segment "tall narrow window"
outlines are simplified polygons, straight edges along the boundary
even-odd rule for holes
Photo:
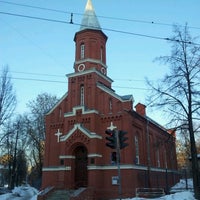
[[[83,107],[84,103],[84,87],[85,86],[81,85],[80,90],[80,103]]]
[[[156,150],[157,163],[157,167],[160,167],[160,157],[159,146]]]
[[[167,153],[165,148],[164,150],[164,154],[165,164],[165,168],[168,168],[167,159]]]
[[[84,59],[85,55],[85,45],[83,44],[81,44],[81,48],[80,57],[82,59]]]
[[[100,60],[103,61],[103,47],[101,47],[100,52]]]
[[[109,102],[109,111],[112,112],[112,99],[110,97]]]
[[[63,117],[62,116],[62,110],[63,109],[59,108],[59,118]]]
[[[139,145],[138,136],[135,136],[135,156],[136,154],[135,160],[135,164],[139,164]]]

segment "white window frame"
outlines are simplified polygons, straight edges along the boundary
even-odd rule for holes
[[[81,44],[80,49],[80,58],[83,59],[85,58],[85,44]]]
[[[84,85],[81,85],[80,88],[80,103],[82,107],[84,104]]]

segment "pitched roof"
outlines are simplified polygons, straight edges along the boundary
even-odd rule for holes
[[[115,91],[111,88],[110,88],[99,82],[97,82],[97,87],[109,94],[114,97],[118,99],[123,102],[131,101],[135,101],[134,100],[132,95],[127,95],[121,96],[115,93]]]
[[[91,29],[97,30],[101,30],[101,28],[97,17],[95,13],[95,11],[93,7],[92,2],[91,0],[88,0],[86,5],[84,14],[81,25],[80,30]]]

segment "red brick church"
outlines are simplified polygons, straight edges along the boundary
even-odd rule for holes
[[[135,189],[143,187],[160,187],[165,188],[170,186],[176,182],[176,175],[177,165],[175,145],[175,134],[167,130],[151,119],[146,114],[145,105],[139,103],[133,108],[133,96],[129,95],[119,96],[112,88],[112,84],[113,80],[107,76],[106,53],[106,45],[107,37],[101,28],[91,2],[91,0],[88,0],[86,6],[80,29],[75,35],[74,40],[76,47],[75,55],[74,72],[67,75],[68,79],[68,91],[60,100],[49,112],[46,116],[46,131],[45,152],[42,183],[42,189],[52,185],[57,188],[70,189],[74,189],[84,187],[92,189],[95,193],[97,199],[106,198],[115,198],[118,194],[118,170],[115,157],[114,157],[116,150],[106,146],[106,138],[105,129],[111,129],[124,130],[126,133],[128,146],[120,150],[120,161],[121,187],[122,197],[131,197],[135,195]]]

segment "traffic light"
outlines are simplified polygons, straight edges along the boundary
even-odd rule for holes
[[[106,143],[106,147],[107,146],[113,149],[116,149],[117,144],[115,132],[114,130],[110,130],[108,129],[104,132],[108,135],[110,136],[106,137],[106,141],[107,140],[109,141]]]
[[[127,145],[128,147],[128,143],[125,143],[126,139],[127,141],[128,139],[129,138],[124,136],[128,133],[125,131],[120,130],[119,133],[119,143],[120,149],[122,149],[126,147]]]

